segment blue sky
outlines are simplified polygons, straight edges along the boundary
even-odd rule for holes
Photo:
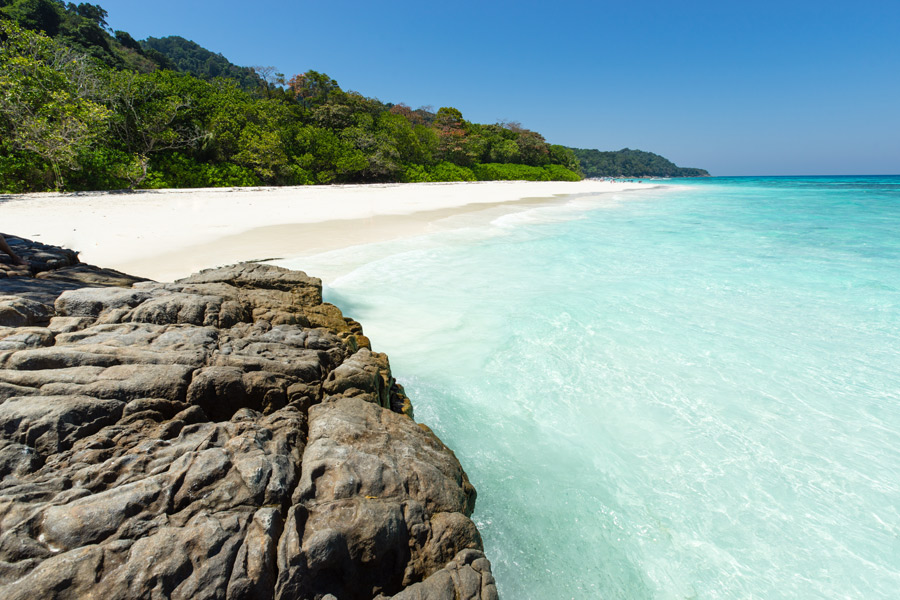
[[[180,34],[240,65],[273,65],[289,76],[311,69],[326,72],[344,87],[387,102],[457,107],[468,120],[485,123],[513,120],[544,134],[551,143],[608,150],[626,147],[658,152],[682,166],[704,167],[715,175],[862,174],[900,174],[900,4],[897,0],[741,2],[619,0],[615,2],[574,0],[430,3],[401,1],[366,2],[342,0],[299,1],[93,0],[109,11],[109,26],[130,32],[136,39]]]

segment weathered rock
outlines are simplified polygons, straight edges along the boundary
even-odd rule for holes
[[[279,551],[279,592],[287,597],[316,597],[329,592],[340,598],[370,598],[380,593],[392,594],[440,569],[463,548],[482,549],[481,539],[473,523],[467,518],[474,507],[475,492],[453,454],[431,433],[417,426],[412,420],[361,398],[339,398],[310,408],[309,439],[302,463],[300,484],[296,490]]]
[[[3,281],[0,296],[7,295],[45,305],[43,312],[38,314],[29,324],[43,324],[48,315],[53,315],[53,302],[64,291],[77,289],[87,286],[111,286],[128,287],[146,279],[129,275],[110,269],[104,269],[78,262],[77,252],[28,240],[7,234],[3,234],[7,242],[18,255],[28,261],[28,267],[12,266],[11,259],[5,254],[0,252],[0,277]],[[7,325],[3,320],[3,302],[0,298],[0,325]]]
[[[52,314],[52,310],[46,304],[21,296],[0,296],[0,327],[23,327],[35,325],[47,322]],[[7,288],[13,287],[4,279],[2,287]]]
[[[341,364],[331,371],[324,383],[323,388],[326,400],[332,400],[341,397],[358,397],[386,408],[390,408],[390,388],[391,384],[390,369],[385,356],[373,353],[369,349],[363,348],[356,352]]]
[[[0,598],[286,598],[351,600],[361,598],[496,598],[496,589],[477,529],[470,519],[476,495],[457,459],[427,428],[412,421],[410,402],[392,376],[386,355],[373,352],[359,325],[322,301],[320,281],[294,271],[254,263],[206,271],[175,283],[161,284],[78,263],[75,253],[8,237],[37,274],[0,277]]]
[[[117,400],[102,400],[85,396],[44,396],[14,397],[0,405],[0,431],[6,440],[26,444],[43,456],[49,456],[70,448],[75,442],[96,432],[105,426],[115,423],[121,415],[124,402]]]
[[[8,234],[3,234],[7,243],[17,255],[25,259],[29,264],[30,269],[35,273],[61,269],[79,264],[76,251],[45,244],[35,241]],[[0,253],[0,264],[11,264],[10,258],[5,254]]]
[[[490,564],[481,551],[469,549],[460,552],[454,560],[422,582],[410,586],[394,596],[392,600],[498,600],[495,581],[490,569]]]

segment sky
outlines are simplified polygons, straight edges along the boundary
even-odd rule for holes
[[[273,1],[197,0],[91,0],[108,10],[108,24],[139,39],[179,34],[243,66],[270,65],[289,76],[313,69],[334,77],[343,88],[388,102],[459,109],[467,120],[482,123],[515,121],[544,135],[550,143],[605,150],[631,148],[660,153],[680,166],[706,168],[714,175],[900,174],[900,1],[894,0],[741,2],[617,0],[495,1],[439,3],[382,0]]]

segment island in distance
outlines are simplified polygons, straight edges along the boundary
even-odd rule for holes
[[[602,151],[594,149],[587,149],[569,148],[574,152],[584,176],[590,178],[615,177],[710,177],[709,172],[703,169],[679,167],[669,160],[655,153],[636,150],[626,148],[618,151]]]

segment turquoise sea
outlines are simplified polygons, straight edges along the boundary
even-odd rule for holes
[[[480,493],[475,516],[503,598],[510,600],[592,599],[787,598],[896,599],[900,593],[900,177],[778,178],[687,179],[636,192],[565,198],[551,204],[487,214],[419,238],[352,248],[290,263],[312,273],[333,273],[325,296],[363,324],[377,350],[389,353],[393,370],[413,400],[417,419],[431,426],[456,453]]]

